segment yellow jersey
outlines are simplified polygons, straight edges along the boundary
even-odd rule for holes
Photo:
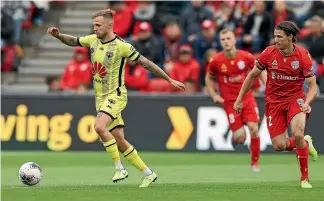
[[[78,37],[77,40],[80,46],[86,47],[90,48],[92,68],[93,81],[95,93],[96,98],[98,101],[103,99],[110,94],[117,93],[118,97],[123,93],[127,93],[124,81],[125,66],[127,58],[133,61],[137,61],[140,57],[140,53],[136,51],[134,47],[130,44],[126,42],[118,36],[111,40],[107,42],[103,43],[99,40],[95,34],[86,36],[82,37]]]

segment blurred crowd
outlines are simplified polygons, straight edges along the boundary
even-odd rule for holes
[[[1,72],[16,71],[24,54],[22,47],[25,45],[23,39],[24,34],[35,25],[42,25],[45,13],[47,12],[49,8],[50,0],[44,0],[40,1],[1,1],[1,66]],[[62,4],[62,1],[54,1],[58,4]]]
[[[314,60],[314,67],[319,83],[324,74],[324,1],[284,1],[280,0],[272,1],[229,1],[164,1],[109,1],[107,7],[116,11],[114,29],[117,34],[135,47],[141,54],[157,64],[173,78],[184,82],[187,89],[186,93],[204,92],[204,77],[208,63],[213,56],[222,50],[218,34],[222,28],[228,28],[234,30],[237,40],[237,48],[250,51],[256,58],[266,46],[273,44],[273,29],[275,25],[284,20],[294,21],[301,28],[298,44],[308,48]],[[61,79],[51,77],[47,78],[49,86],[53,90],[85,91],[92,88],[91,73],[91,66],[88,49],[77,47],[73,57],[66,67]],[[163,93],[176,92],[167,83],[148,72],[142,67],[134,63],[128,62],[125,71],[125,81],[129,90],[144,92],[159,92]],[[31,24],[41,22],[41,14],[35,15],[39,17],[30,17],[30,12],[23,12],[26,16],[20,19],[30,19]],[[19,44],[19,38],[16,34],[17,30],[11,39],[14,43]],[[262,92],[262,84],[256,91]],[[21,2],[20,8],[26,3]],[[35,3],[31,3],[39,9]]]

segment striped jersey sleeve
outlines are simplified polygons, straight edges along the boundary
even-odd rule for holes
[[[137,61],[140,57],[141,56],[139,52],[130,44],[125,42],[122,42],[121,46],[120,44],[120,48],[121,56],[127,58],[128,58],[132,61]]]

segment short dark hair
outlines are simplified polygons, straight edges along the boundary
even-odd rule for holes
[[[296,42],[297,40],[297,38],[296,37],[299,32],[299,28],[298,27],[294,22],[288,21],[283,21],[281,22],[277,25],[276,25],[275,29],[284,31],[287,36],[290,35],[294,36],[293,37],[293,42]]]

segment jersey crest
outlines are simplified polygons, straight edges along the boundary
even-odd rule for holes
[[[299,61],[292,61],[291,63],[291,67],[295,70],[299,68]]]
[[[237,64],[238,68],[241,70],[243,70],[245,68],[245,64],[244,61],[239,61]]]

